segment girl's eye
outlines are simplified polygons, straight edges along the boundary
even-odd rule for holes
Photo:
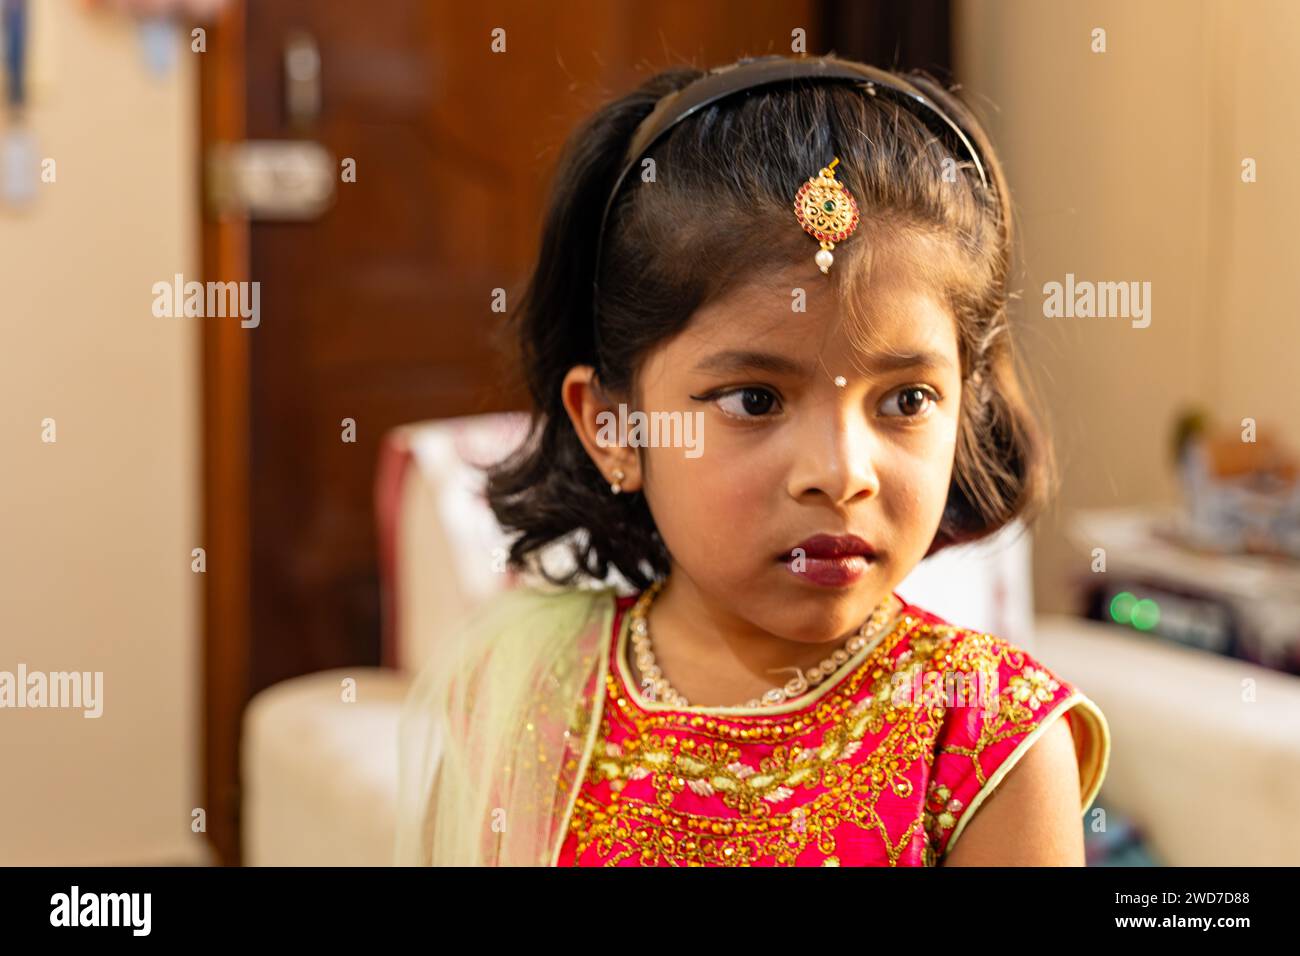
[[[925,406],[925,399],[930,399],[932,403],[938,401],[939,397],[934,390],[924,386],[907,386],[892,393],[890,398],[884,402],[881,409],[897,408],[900,414],[896,416],[886,412],[886,417],[921,418],[929,414],[928,409],[933,406]]]
[[[720,409],[729,416],[741,419],[763,417],[771,408],[777,397],[769,389],[758,387],[742,387],[718,395],[714,400]]]

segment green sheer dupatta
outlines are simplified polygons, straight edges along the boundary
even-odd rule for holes
[[[613,588],[544,591],[525,586],[501,593],[455,628],[455,639],[434,650],[403,703],[399,733],[399,769],[395,862],[399,865],[470,866],[549,866],[556,862],[601,717],[616,594]]]

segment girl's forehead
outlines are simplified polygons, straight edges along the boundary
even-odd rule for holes
[[[956,351],[956,327],[944,290],[921,269],[897,268],[878,262],[869,282],[839,289],[817,269],[794,266],[775,274],[740,283],[727,294],[698,309],[675,344],[693,353],[758,346],[794,353],[815,351],[862,352],[922,350]]]
[[[738,313],[801,314],[799,310],[829,309],[838,305],[849,314],[896,311],[898,303],[930,296],[946,303],[950,291],[969,278],[969,263],[950,238],[903,223],[874,223],[859,229],[853,238],[837,246],[830,275],[821,273],[812,256],[818,244],[811,242],[806,254],[793,260],[781,259],[748,267],[736,262],[736,277],[692,317],[699,324],[724,324]]]

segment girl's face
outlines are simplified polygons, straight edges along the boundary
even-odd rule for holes
[[[961,396],[961,378],[954,317],[912,262],[889,243],[878,248],[863,308],[872,339],[889,351],[864,353],[855,349],[826,276],[810,264],[797,266],[698,310],[685,330],[650,353],[638,373],[636,408],[648,412],[679,412],[697,425],[696,448],[644,447],[639,459],[626,447],[596,458],[605,474],[622,467],[628,491],[642,490],[673,562],[672,580],[680,595],[720,625],[805,642],[824,642],[854,631],[926,554],[939,525],[950,487]],[[794,550],[814,534],[857,535],[875,550],[875,559],[853,561],[847,577],[830,581],[811,550]],[[807,290],[806,312],[792,311],[794,288]]]

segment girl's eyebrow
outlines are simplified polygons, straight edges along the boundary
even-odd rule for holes
[[[786,374],[807,377],[808,368],[782,355],[750,350],[727,350],[715,353],[699,362],[695,367],[696,371],[723,373],[743,371],[762,371],[777,374]]]
[[[696,371],[722,373],[732,373],[742,371],[758,371],[807,377],[810,371],[803,365],[778,354],[749,350],[728,350],[712,354],[694,366]],[[909,368],[922,367],[937,369],[951,369],[952,363],[945,355],[934,351],[921,350],[916,352],[896,353],[873,353],[860,361],[869,370],[879,373]]]

